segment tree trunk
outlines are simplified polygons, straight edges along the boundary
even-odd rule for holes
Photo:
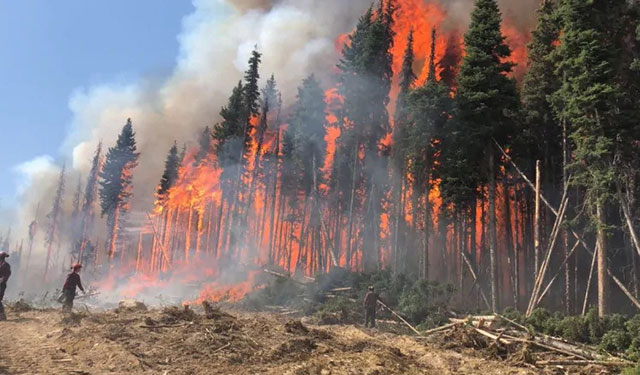
[[[510,281],[514,306],[517,306],[517,292],[515,278],[514,266],[517,266],[513,259],[513,251],[514,251],[511,215],[511,201],[510,190],[508,182],[505,177],[503,186],[504,194],[504,208],[505,222],[507,246],[507,257],[509,269],[509,279]]]
[[[541,208],[540,204],[541,190],[541,161],[537,159],[536,164],[536,171],[535,194],[534,222],[534,281],[537,277],[539,272],[540,262],[541,235],[540,220]]]
[[[346,241],[347,245],[346,254],[346,258],[347,268],[351,268],[352,254],[352,240],[353,220],[354,200],[355,200],[357,167],[358,153],[359,146],[354,149],[354,156],[352,168],[353,168],[351,189],[350,198],[348,218],[347,229],[347,236]]]
[[[429,236],[431,215],[430,213],[429,194],[428,189],[425,195],[425,207],[424,218],[425,222],[424,227],[424,235],[423,258],[423,280],[429,280]]]
[[[601,202],[596,202],[596,214],[598,222],[597,237],[598,246],[597,261],[598,291],[598,313],[599,317],[604,317],[607,311],[607,295],[609,291],[607,271],[608,268],[607,259],[608,252],[606,234],[604,226],[606,221],[603,207]]]
[[[493,313],[499,311],[498,281],[497,268],[497,244],[496,221],[495,203],[496,197],[495,164],[493,147],[489,147],[488,164],[489,162],[489,184],[488,189],[489,211],[489,238],[490,272],[491,294],[491,305]]]

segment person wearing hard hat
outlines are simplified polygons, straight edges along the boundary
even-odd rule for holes
[[[369,285],[368,290],[365,296],[363,306],[364,304],[365,316],[365,327],[375,328],[375,324],[377,303],[379,298],[378,294],[374,291],[374,287]]]
[[[72,266],[72,272],[68,274],[65,282],[63,288],[63,295],[64,299],[63,306],[63,311],[71,312],[73,307],[73,302],[75,298],[76,294],[76,288],[78,288],[84,293],[86,293],[82,285],[79,273],[82,267],[82,264],[76,264]]]
[[[10,265],[5,260],[10,256],[5,252],[0,252],[0,320],[4,321],[7,319],[2,302],[5,292],[7,286],[7,282],[11,274],[11,270]]]

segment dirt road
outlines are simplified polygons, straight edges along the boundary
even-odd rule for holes
[[[326,375],[357,374],[432,374],[436,375],[461,374],[499,374],[520,375],[545,373],[540,370],[513,366],[501,361],[487,360],[476,356],[438,348],[433,345],[420,342],[408,336],[398,335],[351,326],[315,326],[289,320],[273,314],[235,312],[231,315],[218,311],[207,319],[202,314],[175,308],[162,310],[144,311],[115,311],[99,313],[83,313],[64,318],[59,311],[43,311],[9,312],[9,321],[0,323],[1,350],[0,355],[0,374],[235,374],[311,374]]]

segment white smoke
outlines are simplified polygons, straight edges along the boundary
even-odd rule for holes
[[[371,4],[370,0],[240,0],[193,0],[194,12],[184,18],[182,31],[178,37],[180,51],[173,74],[163,80],[143,80],[126,84],[105,84],[76,90],[68,103],[73,114],[71,129],[60,149],[71,173],[67,181],[67,197],[73,193],[78,174],[86,178],[95,148],[101,140],[106,147],[112,146],[127,117],[132,119],[141,158],[134,176],[133,210],[148,210],[153,200],[153,191],[161,176],[166,153],[174,140],[180,143],[189,142],[206,126],[215,124],[221,106],[225,104],[233,86],[242,78],[251,51],[256,45],[263,55],[260,71],[264,80],[274,73],[285,102],[291,103],[295,98],[296,88],[304,77],[314,72],[327,88],[334,78],[334,68],[338,58],[334,43],[338,36],[352,30],[361,14]],[[26,177],[20,190],[21,204],[15,227],[18,237],[26,237],[28,225],[35,216],[37,203],[41,201],[40,218],[50,207],[59,169],[48,159],[38,159],[24,164],[21,169]],[[457,24],[466,24],[474,0],[443,0],[442,4]],[[508,14],[522,15],[523,19],[533,20],[537,0],[502,1],[503,9]],[[97,224],[98,229],[105,226]]]

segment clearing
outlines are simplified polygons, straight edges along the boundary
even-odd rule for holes
[[[459,374],[498,374],[521,375],[529,374],[602,373],[603,369],[587,368],[570,371],[553,368],[538,368],[508,359],[501,360],[485,351],[478,351],[463,345],[451,345],[450,339],[434,338],[428,340],[349,325],[313,325],[309,319],[301,321],[274,313],[259,313],[235,311],[224,312],[216,308],[210,309],[206,315],[200,305],[193,310],[176,307],[148,310],[143,306],[133,306],[102,312],[84,312],[65,315],[55,310],[34,310],[27,307],[8,309],[9,320],[0,324],[3,347],[0,353],[0,374],[213,374],[316,374],[320,375],[361,374],[432,374],[436,375]]]

